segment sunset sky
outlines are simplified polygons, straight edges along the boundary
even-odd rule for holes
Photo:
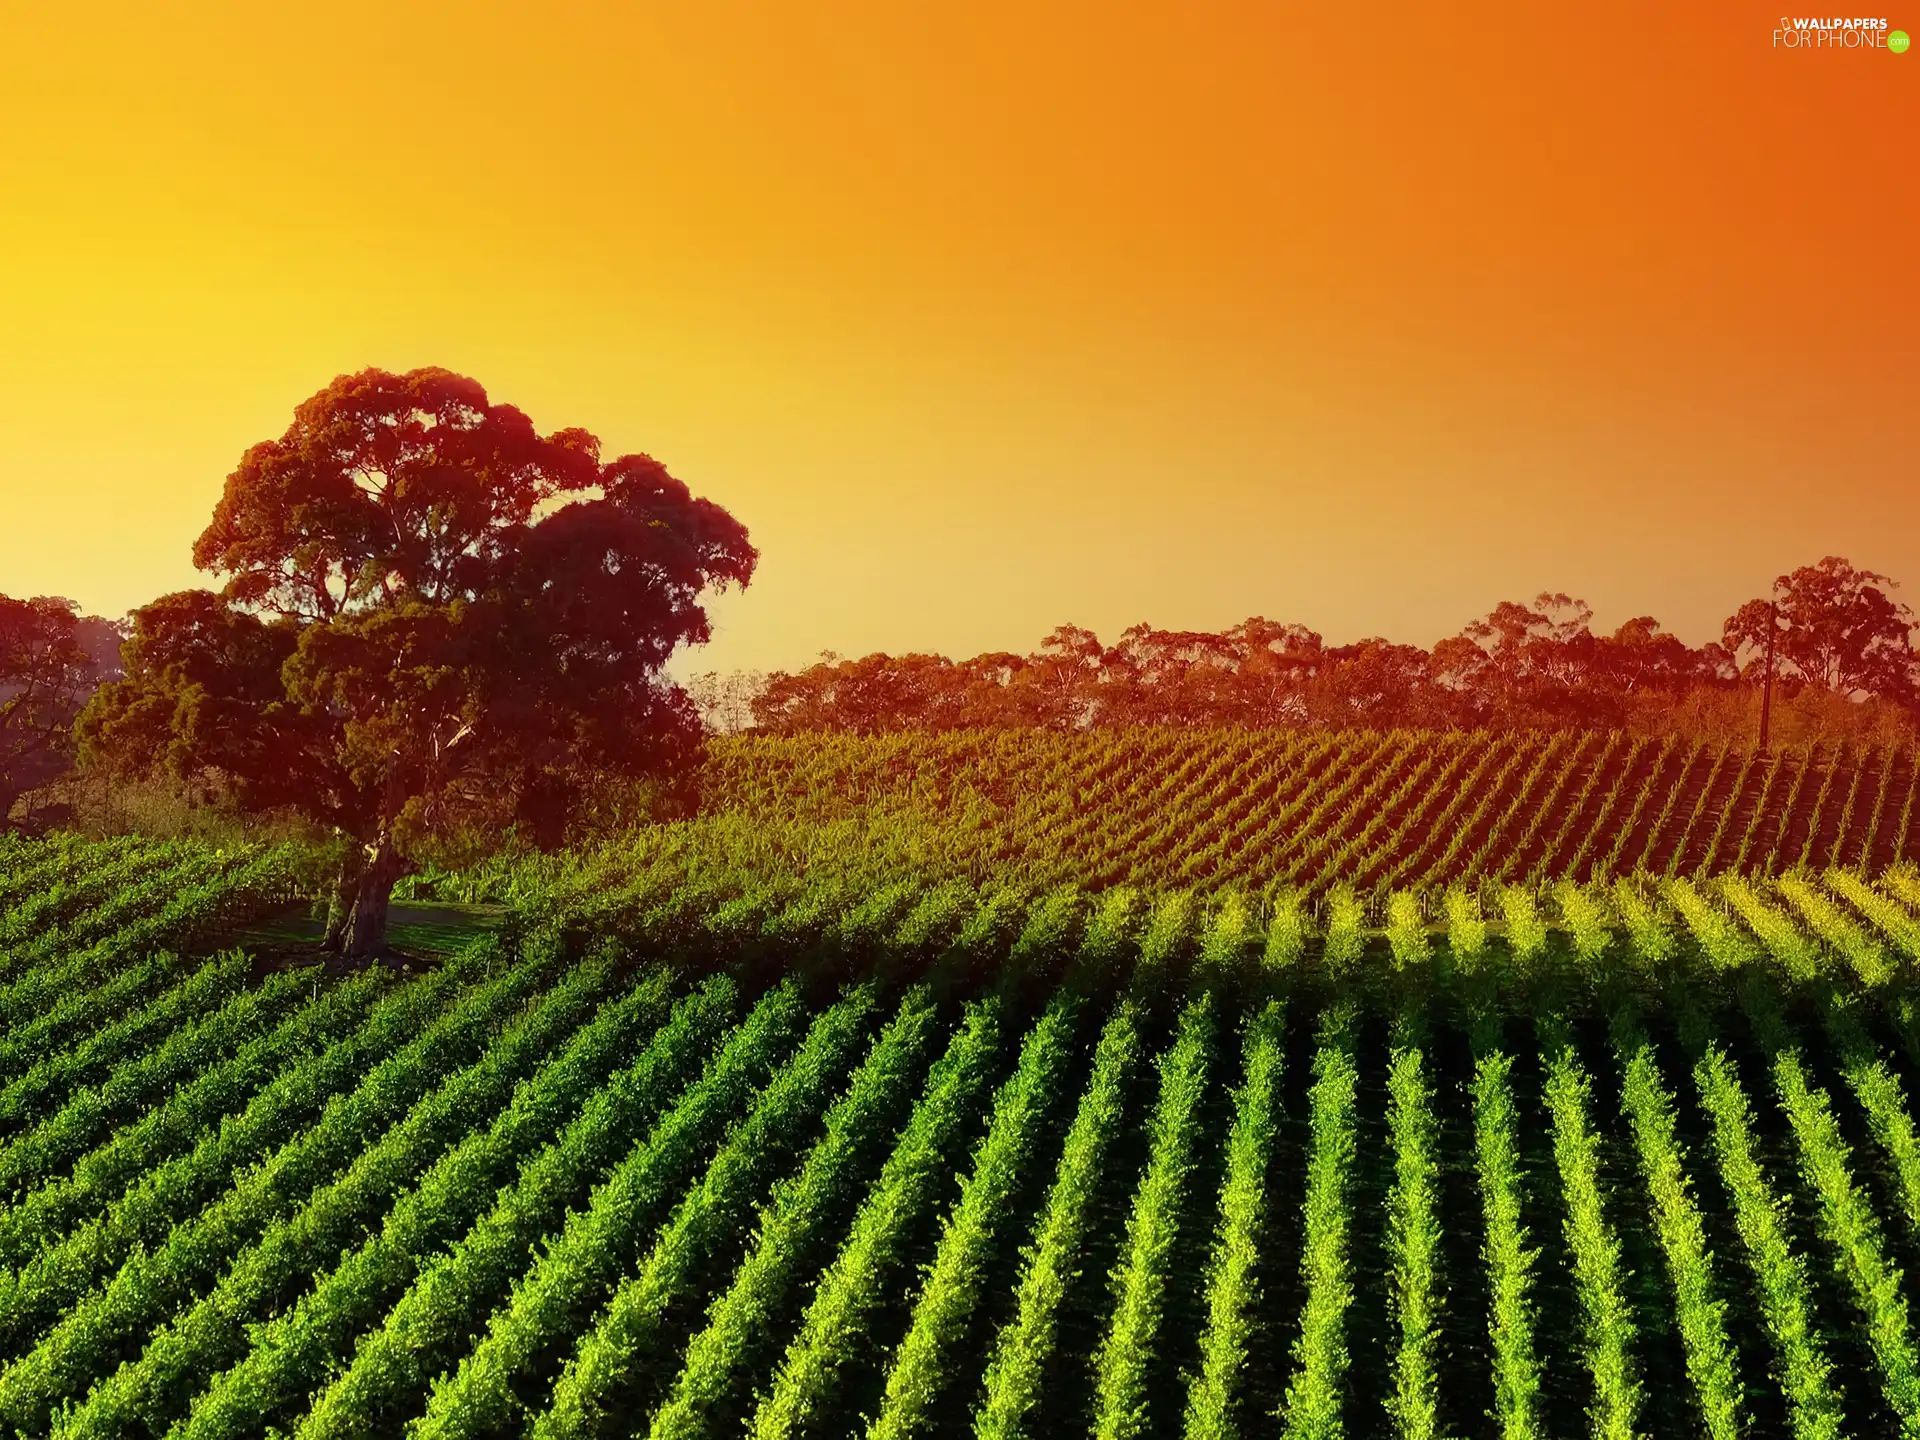
[[[237,457],[341,371],[438,364],[472,375],[545,429],[585,425],[614,453],[643,449],[745,521],[764,556],[753,588],[718,607],[719,639],[688,668],[799,666],[821,651],[1030,649],[1055,624],[1219,629],[1256,613],[1349,640],[1374,633],[1428,644],[1504,599],[1563,589],[1592,601],[1603,625],[1651,612],[1697,643],[1778,572],[1835,552],[1920,586],[1920,52],[1776,50],[1779,4],[1415,5],[890,3],[183,4],[0,5],[0,593],[61,593],[108,615],[197,582],[188,553]],[[1863,10],[1920,35],[1920,0]]]

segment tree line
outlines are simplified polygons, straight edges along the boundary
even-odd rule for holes
[[[1063,624],[1030,653],[992,652],[961,661],[934,654],[827,656],[809,668],[765,674],[702,675],[690,685],[712,729],[780,732],[1019,727],[1066,729],[1127,725],[1329,728],[1632,728],[1709,727],[1752,707],[1770,664],[1781,701],[1819,709],[1821,730],[1910,729],[1920,717],[1920,662],[1912,645],[1914,614],[1889,596],[1896,582],[1837,556],[1779,577],[1769,595],[1744,603],[1725,621],[1719,640],[1691,647],[1649,615],[1631,619],[1609,633],[1594,633],[1590,606],[1566,594],[1544,593],[1530,603],[1507,601],[1429,649],[1379,638],[1332,646],[1307,626],[1253,618],[1220,632],[1166,630],[1136,624],[1108,646],[1092,630]]]

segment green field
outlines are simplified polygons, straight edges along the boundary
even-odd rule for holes
[[[1064,734],[1030,731],[905,732],[879,736],[732,737],[714,742],[700,782],[703,823],[748,829],[763,850],[784,843],[794,865],[838,848],[899,857],[906,870],[1054,885],[1288,889],[1319,896],[1342,884],[1366,895],[1492,880],[1537,884],[1553,876],[1595,880],[1627,875],[1768,874],[1836,866],[1878,871],[1920,852],[1920,758],[1912,748],[1825,743],[1764,753],[1751,747],[1617,732],[1375,732],[1118,729]]]
[[[260,967],[256,952],[297,939],[314,869],[301,853],[143,840],[0,842],[0,1433],[30,1436],[1349,1436],[1920,1435],[1920,1351],[1904,1278],[1919,1267],[1920,875],[1907,863],[1914,762],[1904,751],[1760,756],[1618,740],[1220,735],[1123,747],[1085,736],[727,742],[710,759],[701,814],[598,850],[410,881],[406,904],[453,899],[488,908],[407,913],[420,974]]]

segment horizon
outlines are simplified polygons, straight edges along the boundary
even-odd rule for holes
[[[13,136],[0,201],[0,375],[0,592],[63,595],[112,617],[168,591],[213,583],[187,557],[234,463],[340,372],[437,364],[471,375],[545,431],[584,425],[613,453],[643,450],[745,522],[764,558],[751,589],[714,603],[715,643],[675,657],[674,672],[801,669],[821,654],[1025,652],[1057,624],[1217,631],[1253,615],[1306,624],[1337,645],[1373,635],[1428,646],[1505,601],[1557,589],[1591,602],[1598,633],[1645,613],[1694,646],[1777,575],[1835,553],[1912,586],[1920,577],[1920,504],[1910,429],[1920,297],[1907,275],[1920,221],[1904,150],[1920,119],[1920,55],[1780,49],[1756,6],[1575,8],[1508,21],[1500,9],[1276,17],[1258,7],[986,7],[938,18],[854,3],[772,15],[735,4],[680,15],[568,4],[529,21],[502,7],[333,7],[330,26],[224,5],[163,17],[134,6],[10,17],[0,55],[0,121]]]

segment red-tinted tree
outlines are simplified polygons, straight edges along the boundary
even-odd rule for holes
[[[1095,718],[1106,651],[1095,632],[1072,624],[1062,624],[1046,637],[1017,678],[1019,684],[1033,694],[1032,708],[1041,723],[1056,729],[1079,729],[1091,724]]]
[[[1434,650],[1436,673],[1476,723],[1505,728],[1545,725],[1611,725],[1620,722],[1617,700],[1597,678],[1597,643],[1589,627],[1593,612],[1585,602],[1561,593],[1541,593],[1530,606],[1507,600]]]
[[[293,806],[353,840],[327,942],[358,961],[380,950],[392,886],[428,841],[463,826],[520,823],[545,841],[557,838],[570,801],[596,777],[648,775],[684,762],[699,738],[698,720],[687,697],[661,674],[675,648],[710,637],[701,597],[710,586],[749,582],[757,556],[742,525],[642,454],[600,463],[596,438],[577,428],[542,436],[519,409],[490,403],[480,384],[442,369],[345,375],[300,406],[287,433],[244,454],[193,553],[199,567],[227,577],[223,591],[173,594],[136,612],[125,679],[102,690],[81,721],[88,760],[122,771],[218,772],[246,807]]]
[[[1597,638],[1583,683],[1621,697],[1650,694],[1671,696],[1729,679],[1726,655],[1716,643],[1694,650],[1674,635],[1663,631],[1657,619],[1646,615],[1624,622],[1611,635]]]
[[[1431,656],[1419,647],[1392,643],[1377,637],[1325,651],[1326,661],[1306,691],[1307,712],[1314,725],[1331,728],[1391,729],[1398,728],[1449,728],[1455,715],[1446,695],[1434,683]]]
[[[859,659],[843,659],[828,652],[817,664],[798,672],[775,672],[753,704],[756,720],[765,729],[789,731],[840,729],[863,735],[908,728],[940,728],[941,698],[953,694],[952,661],[940,656],[912,654],[896,658],[879,652]]]
[[[1300,726],[1311,722],[1312,713],[1307,691],[1333,661],[1320,635],[1302,624],[1273,622],[1256,615],[1225,632],[1225,637],[1234,652],[1238,717],[1242,723],[1257,727]]]
[[[1774,630],[1776,671],[1789,681],[1813,685],[1854,700],[1872,697],[1910,703],[1914,697],[1913,611],[1885,593],[1896,584],[1887,576],[1855,567],[1842,557],[1828,556],[1814,566],[1801,567],[1775,580],[1772,598],[1747,601],[1724,623],[1722,640],[1728,652],[1739,658],[1743,675],[1754,677],[1764,667],[1769,627]]]
[[[119,629],[111,622],[81,615],[73,601],[50,596],[23,600],[0,596],[0,830],[7,829],[12,808],[23,793],[48,783],[68,769],[73,756],[73,723],[98,685],[118,673]]]
[[[1114,723],[1177,725],[1217,723],[1233,708],[1235,649],[1224,635],[1207,632],[1162,631],[1145,623],[1129,627],[1103,659],[1102,719]]]

